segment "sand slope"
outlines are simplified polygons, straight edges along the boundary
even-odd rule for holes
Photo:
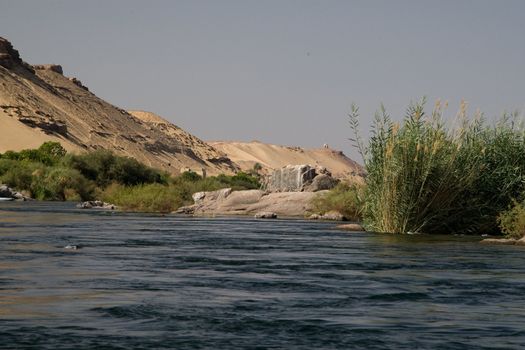
[[[341,152],[329,148],[311,149],[305,149],[298,147],[289,147],[262,143],[257,141],[249,142],[216,141],[208,143],[218,150],[224,153],[244,170],[248,170],[253,168],[254,164],[258,163],[262,165],[266,173],[290,164],[293,165],[303,164],[318,165],[325,167],[332,172],[335,177],[344,178],[362,175],[363,171],[362,167],[356,162],[347,157]]]

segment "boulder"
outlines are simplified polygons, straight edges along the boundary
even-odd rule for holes
[[[304,189],[305,191],[314,192],[320,191],[323,190],[329,190],[335,187],[339,182],[340,181],[327,174],[320,174],[316,176],[315,176],[310,185],[306,186]]]
[[[317,174],[316,169],[308,165],[289,165],[274,171],[269,178],[266,188],[271,192],[296,192],[303,191],[304,187],[310,184]]]
[[[39,65],[33,65],[33,68],[36,70],[49,70],[59,74],[63,75],[63,70],[61,65],[55,64],[43,64]]]
[[[344,215],[339,212],[334,210],[335,211],[330,211],[323,214],[313,214],[308,217],[309,219],[314,220],[320,220],[341,221],[346,221],[347,219]]]
[[[272,219],[277,218],[277,214],[273,212],[259,212],[254,215],[254,218],[259,219]]]
[[[189,206],[184,206],[177,209],[174,213],[177,214],[193,215],[195,212],[196,207],[195,205],[191,205]]]
[[[342,229],[342,230],[358,232],[362,232],[366,231],[360,224],[354,223],[350,223],[352,224],[344,224],[336,226],[337,229]]]
[[[0,197],[9,198],[13,198],[13,192],[11,188],[10,188],[6,185],[0,185]]]
[[[77,208],[82,209],[97,209],[114,210],[118,207],[112,204],[101,201],[96,200],[94,201],[87,201],[77,204]]]
[[[265,185],[266,189],[270,192],[301,192],[303,191],[312,192],[333,189],[340,181],[332,177],[330,172],[326,168],[319,166],[313,167],[310,165],[289,165],[274,171],[269,177]]]
[[[195,204],[201,203],[204,199],[206,195],[207,192],[203,192],[205,191],[201,192],[197,192],[192,195],[192,199],[193,199]]]
[[[312,210],[311,201],[316,194],[312,192],[287,192],[269,193],[259,190],[231,191],[231,189],[206,192],[193,196],[196,204],[180,208],[174,213],[182,214],[205,215],[254,215],[258,213],[271,213],[277,216],[295,216],[304,217],[307,212]]]
[[[275,213],[279,216],[298,217],[305,217],[305,215],[313,209],[311,204],[312,200],[316,194],[312,192],[280,192],[276,193],[270,193],[263,196],[261,198],[258,202],[247,207],[245,211],[248,214],[254,213],[262,211]]]
[[[0,198],[10,198],[14,199],[18,201],[23,201],[32,200],[30,197],[26,196],[22,193],[18,192],[11,188],[6,185],[0,185]]]
[[[7,39],[0,37],[0,66],[7,68],[11,68],[17,64],[21,64],[22,62],[18,51],[14,49],[11,43]]]
[[[203,199],[203,201],[207,202],[214,201],[218,201],[226,199],[232,192],[232,188],[223,188],[225,189],[216,190],[218,191],[205,192]]]

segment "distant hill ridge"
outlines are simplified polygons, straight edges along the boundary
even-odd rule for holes
[[[339,178],[362,172],[359,165],[339,152],[328,149],[308,150],[259,143],[225,142],[206,143],[154,113],[139,111],[125,111],[97,97],[76,78],[64,76],[62,67],[56,64],[32,65],[24,62],[8,40],[0,37],[0,152],[30,148],[36,148],[46,141],[58,141],[69,151],[80,152],[101,149],[111,150],[117,154],[132,157],[150,166],[173,173],[186,169],[198,170],[205,169],[207,174],[234,173],[241,169],[250,170],[257,163],[262,164],[264,173],[289,164],[308,164],[325,166]]]
[[[77,151],[103,149],[111,150],[118,154],[133,157],[148,165],[174,173],[184,168],[197,169],[205,168],[208,173],[230,173],[237,170],[237,166],[221,153],[201,140],[166,121],[162,123],[143,118],[145,112],[136,112],[130,113],[99,98],[88,90],[78,79],[64,76],[61,65],[38,65],[32,66],[23,62],[18,53],[6,39],[0,38],[0,133],[0,152],[10,149],[37,147],[43,142],[49,140],[60,141],[68,150]]]
[[[364,175],[364,168],[356,162],[349,158],[340,151],[334,150],[326,146],[321,148],[309,149],[298,147],[290,147],[263,143],[258,141],[246,142],[224,141],[209,142],[213,147],[223,153],[244,170],[252,169],[256,163],[260,164],[266,172],[283,167],[289,164],[307,164],[328,168],[334,177],[345,178],[360,177]]]

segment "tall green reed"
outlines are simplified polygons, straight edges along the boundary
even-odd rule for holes
[[[467,118],[466,103],[462,103],[453,127],[448,128],[443,118],[444,105],[438,101],[429,115],[425,113],[425,99],[407,107],[406,116],[400,124],[393,122],[383,106],[375,116],[369,142],[366,147],[358,135],[359,110],[354,105],[350,114],[350,122],[356,136],[353,140],[363,156],[367,173],[365,199],[363,213],[365,225],[369,231],[399,233],[416,232],[439,233],[462,232],[477,232],[497,227],[497,214],[523,191],[525,168],[525,140],[523,132],[516,125],[513,118],[505,117],[494,127],[486,126],[480,113],[471,118]],[[517,153],[522,154],[516,162]]]

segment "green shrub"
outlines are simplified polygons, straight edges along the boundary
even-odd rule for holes
[[[16,161],[11,159],[0,159],[0,182],[18,190],[19,191],[31,191],[33,180],[34,177],[45,171],[46,167],[42,163]]]
[[[211,191],[231,186],[235,190],[243,189],[258,188],[259,184],[256,177],[243,173],[232,176],[222,175],[215,177],[204,178],[193,172],[187,172],[173,179],[168,174],[149,167],[132,158],[117,156],[109,151],[101,150],[79,155],[68,154],[60,144],[55,142],[46,142],[37,149],[31,149],[18,152],[9,151],[0,155],[0,181],[20,191],[28,191],[34,198],[42,200],[88,200],[97,198],[103,192],[104,199],[129,210],[167,212],[192,202],[192,194],[201,191]],[[107,186],[111,187],[104,191]]]
[[[70,167],[77,170],[88,179],[95,181],[98,186],[105,187],[114,182],[126,185],[134,185],[150,183],[166,183],[166,175],[137,161],[136,159],[127,157],[116,156],[112,152],[104,150],[98,150],[93,152],[79,155],[72,155],[65,158],[64,162],[65,166]]]
[[[80,199],[81,200],[87,200],[94,199],[95,187],[94,183],[82,176],[78,170],[61,167],[53,167],[46,170],[43,174],[34,176],[31,185],[31,193],[35,199],[44,200],[59,200],[59,201]]]
[[[0,158],[21,161],[36,162],[51,166],[57,163],[60,159],[66,155],[66,150],[57,142],[53,142],[49,141],[44,143],[37,149],[26,149],[19,152],[9,151],[5,152]]]
[[[451,129],[446,128],[442,119],[442,108],[439,103],[429,117],[425,116],[424,101],[408,108],[407,115],[400,125],[394,124],[383,108],[376,116],[369,145],[365,148],[357,137],[355,139],[363,154],[367,171],[364,214],[364,222],[368,230],[373,231],[398,233],[415,232],[440,233],[463,232],[479,233],[497,229],[497,214],[507,208],[512,198],[516,198],[523,192],[525,181],[525,134],[517,126],[512,117],[505,116],[498,124],[492,127],[486,125],[480,116],[469,121],[463,104],[458,119],[458,127]],[[353,127],[357,128],[358,109],[354,106],[350,116]]]
[[[525,202],[519,202],[513,201],[512,206],[507,210],[503,212],[498,216],[498,220],[501,230],[507,237],[512,238],[519,239],[525,236]]]
[[[336,211],[344,215],[348,220],[355,221],[360,221],[362,218],[363,197],[364,187],[354,184],[352,185],[341,183],[327,193],[318,194],[312,201],[313,209],[314,213],[324,214],[330,211]]]
[[[186,171],[180,175],[180,179],[183,181],[195,182],[199,181],[203,179],[203,177],[196,173],[192,171]]]
[[[223,187],[230,187],[234,190],[257,189],[261,187],[261,185],[256,177],[243,172],[239,172],[233,176],[229,176],[222,174],[216,177],[217,181],[223,185]]]
[[[159,184],[151,184],[132,186],[132,187],[113,184],[106,189],[102,195],[102,199],[118,206],[125,210],[144,212],[155,212],[168,213],[173,211],[180,207],[185,203],[183,199],[185,196],[178,187]]]

